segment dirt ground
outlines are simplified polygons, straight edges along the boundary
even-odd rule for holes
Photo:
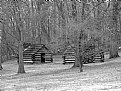
[[[106,59],[106,62],[102,63],[97,63],[85,64],[83,68],[83,72],[79,73],[79,68],[71,68],[73,64],[68,64],[64,65],[62,64],[62,60],[60,56],[54,58],[54,62],[53,63],[39,64],[25,64],[25,69],[26,73],[24,74],[17,74],[18,65],[17,65],[16,61],[12,61],[4,63],[3,66],[4,70],[0,71],[0,91],[121,91],[121,57],[109,60],[110,59]]]

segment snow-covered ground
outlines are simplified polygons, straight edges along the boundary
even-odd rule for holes
[[[109,60],[109,59],[105,61],[107,62],[101,63],[99,63],[85,64],[83,68],[83,72],[79,73],[79,68],[71,68],[73,64],[69,64],[63,65],[62,63],[62,59],[59,57],[55,57],[54,62],[55,63],[37,64],[27,64],[25,65],[25,69],[26,73],[24,74],[17,74],[18,65],[17,65],[16,61],[11,62],[7,62],[3,64],[3,68],[5,68],[1,71],[0,72],[0,91],[121,91],[121,57]]]

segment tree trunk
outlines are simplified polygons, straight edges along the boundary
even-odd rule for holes
[[[82,42],[81,37],[81,32],[79,38],[79,43],[78,47],[76,51],[77,51],[76,55],[76,59],[74,64],[73,67],[79,67],[80,68],[80,72],[84,71],[83,70],[82,68],[83,64],[83,58],[82,51],[81,40]],[[84,9],[85,7],[85,3],[82,3],[82,17],[81,15],[82,19],[82,23],[83,22],[85,18],[85,14]],[[75,8],[72,9],[76,9],[76,5],[75,4]]]
[[[19,54],[18,59],[18,65],[19,63],[18,69],[18,73],[25,73],[23,59],[23,24],[21,22],[21,26],[18,26],[17,24],[17,30],[18,28],[19,35],[18,48],[18,56]],[[19,20],[21,21],[20,14],[19,16]]]
[[[83,70],[82,68],[83,64],[83,49],[84,47],[83,46],[84,42],[83,44],[84,38],[84,34],[83,29],[81,32],[80,30],[79,43],[78,48],[79,46],[78,50],[79,48],[79,64],[80,72],[84,71]]]
[[[119,57],[118,52],[118,17],[119,13],[118,8],[119,3],[115,0],[113,2],[113,7],[112,18],[112,22],[113,28],[112,28],[114,32],[114,35],[110,36],[110,58],[114,58]]]
[[[15,3],[14,4],[16,5],[14,6],[15,12],[17,12],[15,13],[16,19],[15,20],[16,20],[16,30],[18,32],[18,38],[19,40],[18,40],[18,73],[25,73],[25,70],[24,70],[24,63],[23,63],[23,37],[24,37],[24,34],[23,34],[25,30],[24,30],[24,27],[23,27],[24,26],[24,23],[23,24],[22,17],[21,17],[22,14],[21,14],[21,12],[20,12],[20,3],[22,2],[20,1],[19,0],[17,1],[15,0]],[[16,13],[17,13],[17,14]]]
[[[77,50],[74,52],[76,53],[75,57],[75,61],[73,67],[74,68],[75,67],[79,67],[79,51]]]
[[[3,69],[2,64],[2,41],[3,37],[2,39],[3,35],[3,31],[4,30],[0,31],[1,33],[0,46],[0,70],[2,70]],[[3,30],[4,28],[4,23],[3,25]]]
[[[82,57],[79,52],[78,50],[75,57],[77,57],[74,59],[76,59],[74,64],[73,67],[74,68],[75,67],[79,67],[80,68],[80,72],[83,72],[82,66],[83,68],[83,61],[82,63],[83,59],[83,55]]]
[[[0,70],[2,70],[3,69],[2,64],[0,59]]]
[[[80,72],[83,72],[83,68],[82,70],[83,64],[83,55],[80,55],[79,58],[79,64]]]
[[[0,46],[0,70],[2,70],[3,69],[2,64],[2,49],[1,51],[2,46]],[[2,45],[1,42],[0,45]]]
[[[21,40],[19,43],[19,62],[18,73],[25,73],[23,60],[23,44]]]
[[[41,21],[38,21],[38,43],[41,44],[41,32],[40,27],[40,23],[39,22]]]
[[[73,67],[79,67],[80,68],[80,72],[83,72],[83,68],[82,70],[83,64],[83,42],[81,42],[85,39],[83,38],[84,36],[82,31],[81,30],[78,43],[77,48],[75,51],[76,55],[76,59],[74,64]]]
[[[116,44],[118,43],[114,43],[110,45],[110,58],[109,56],[110,59],[113,58],[119,57],[118,50],[118,46]]]
[[[85,5],[84,0],[83,0],[82,5],[82,14],[81,17],[83,23],[85,19]]]
[[[80,38],[79,45],[79,56],[78,54],[79,58],[79,64],[80,72],[83,72],[83,68],[82,70],[83,64],[83,49],[81,44],[81,40]]]

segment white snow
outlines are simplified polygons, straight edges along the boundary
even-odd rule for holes
[[[57,57],[55,61],[54,59],[54,63],[40,64],[27,64],[25,65],[25,69],[26,73],[24,74],[17,74],[18,65],[17,64],[15,61],[11,62],[7,62],[3,64],[3,68],[5,68],[1,71],[0,72],[0,90],[3,91],[121,91],[121,57],[117,58],[109,60],[109,58],[106,62],[102,63],[99,63],[85,64],[83,68],[83,72],[81,73],[79,72],[79,68],[71,68],[73,64],[68,64],[64,65],[60,62],[58,61],[62,61],[62,59],[56,60],[58,59]]]

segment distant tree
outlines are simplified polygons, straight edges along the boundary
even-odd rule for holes
[[[83,45],[84,37],[85,35],[84,30],[79,28],[80,29],[79,32],[80,30],[78,38],[78,44],[76,52],[77,50],[76,55],[77,53],[76,58],[74,65],[72,66],[74,67],[80,67],[80,72],[84,71],[82,70],[83,62]],[[77,19],[77,14],[76,1],[74,0],[72,2],[72,9],[73,9],[72,13],[73,17]],[[82,4],[81,14],[81,18],[82,22],[80,23],[83,23],[85,19],[85,2],[80,3]]]
[[[2,70],[3,69],[2,64],[2,36],[1,36],[0,43],[0,70]],[[2,35],[2,31],[1,29],[0,34]]]
[[[2,70],[3,69],[1,60],[0,62],[0,70]]]
[[[112,58],[119,57],[118,50],[118,24],[119,10],[119,2],[116,0],[112,0],[112,6],[113,8],[112,13],[112,17],[111,26],[112,24],[111,31],[111,40],[110,43],[111,41],[110,48],[110,58]]]
[[[86,41],[85,42],[86,36],[83,30],[80,31],[79,42],[79,65],[80,71],[81,73],[83,71],[82,66],[83,68],[84,55],[84,45]]]

